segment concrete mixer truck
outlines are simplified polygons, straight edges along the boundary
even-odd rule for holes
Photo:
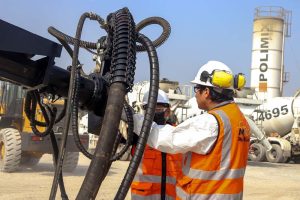
[[[250,158],[251,160],[256,161],[264,161],[265,159],[270,162],[277,163],[283,163],[288,161],[292,159],[296,162],[299,162],[300,154],[300,136],[299,132],[300,122],[300,103],[299,92],[293,97],[277,97],[269,99],[267,102],[262,104],[255,109],[252,114],[252,118],[256,123],[258,127],[262,129],[265,133],[269,141],[272,145],[272,150],[266,151],[262,145],[258,143],[252,143],[250,150],[255,151]]]

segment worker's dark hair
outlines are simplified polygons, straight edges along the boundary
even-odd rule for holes
[[[216,91],[213,87],[202,85],[196,85],[200,92],[201,93],[207,88],[209,89],[210,93],[211,100],[215,102],[232,101],[233,99],[234,91],[229,89],[222,89],[222,91],[220,92]]]

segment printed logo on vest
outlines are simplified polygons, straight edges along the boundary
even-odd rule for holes
[[[240,122],[240,124],[238,128],[238,141],[243,142],[249,142],[250,140],[250,131],[248,127],[246,126],[245,122]]]

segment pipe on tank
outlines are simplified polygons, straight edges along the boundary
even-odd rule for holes
[[[261,131],[251,119],[246,116],[245,117],[250,127],[250,131],[263,145],[267,150],[268,151],[272,149],[272,147],[270,143],[263,132]]]

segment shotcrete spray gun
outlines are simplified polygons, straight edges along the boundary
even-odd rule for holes
[[[39,136],[44,136],[49,134],[52,139],[54,151],[58,152],[56,156],[56,168],[50,195],[50,199],[54,199],[59,185],[62,199],[68,199],[63,182],[62,167],[69,127],[71,121],[75,143],[83,154],[92,160],[86,175],[76,199],[94,199],[113,161],[121,157],[131,144],[133,136],[133,124],[132,111],[125,100],[125,96],[132,88],[134,80],[136,65],[136,52],[146,51],[148,55],[150,64],[150,90],[149,101],[136,150],[117,193],[115,199],[124,199],[140,162],[149,133],[156,103],[159,81],[159,72],[158,59],[155,48],[160,45],[168,38],[171,29],[167,21],[159,17],[149,17],[136,25],[132,16],[127,7],[107,15],[106,21],[98,15],[93,13],[84,13],[79,20],[75,37],[67,35],[50,26],[48,31],[62,44],[58,44],[15,26],[4,21],[0,20],[0,80],[8,81],[21,86],[27,90],[25,105],[25,112],[31,123],[32,130]],[[97,146],[94,154],[89,153],[80,142],[78,134],[78,109],[89,111],[94,118],[95,129],[91,133],[99,135]],[[81,35],[84,23],[86,19],[95,21],[106,31],[107,35],[101,37],[95,42],[89,42],[81,40]],[[85,74],[78,57],[80,47],[94,54],[97,69],[89,75]],[[116,150],[121,137],[118,132],[119,123],[124,113],[128,124],[128,135],[125,147],[117,154]],[[138,31],[151,24],[157,24],[163,27],[163,32],[156,40],[152,41]],[[61,68],[55,65],[55,58],[60,56],[63,46],[72,58],[72,65],[66,69]],[[57,116],[57,109],[42,101],[46,97],[53,100],[58,97],[65,98],[65,110]],[[54,138],[52,126],[64,117],[64,129],[59,149]],[[40,106],[46,122],[38,121],[35,117],[36,106]],[[43,126],[47,128],[43,134],[39,132],[36,126]]]

